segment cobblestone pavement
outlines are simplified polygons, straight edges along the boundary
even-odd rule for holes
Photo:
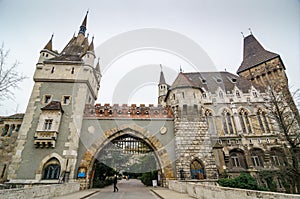
[[[113,185],[106,187],[102,189],[94,189],[100,192],[98,192],[89,197],[86,198],[90,199],[99,199],[97,198],[106,199],[157,199],[160,197],[157,197],[154,193],[150,191],[150,187],[147,187],[142,184],[139,180],[132,179],[130,180],[122,180],[118,181],[117,187],[119,188],[119,192],[113,192]]]

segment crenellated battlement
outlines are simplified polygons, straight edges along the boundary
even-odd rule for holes
[[[153,104],[149,104],[149,107],[144,104],[140,104],[139,106],[135,104],[127,105],[129,104],[112,104],[114,105],[108,104],[97,104],[93,106],[87,104],[85,108],[84,115],[86,117],[112,118],[173,118],[174,116],[172,110],[170,106],[165,107],[161,106],[154,106]]]

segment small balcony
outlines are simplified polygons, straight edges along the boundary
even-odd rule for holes
[[[57,140],[58,132],[56,131],[36,131],[35,135],[34,136],[34,144],[36,148],[55,148],[56,140]]]

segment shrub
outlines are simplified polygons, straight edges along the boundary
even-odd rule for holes
[[[225,178],[219,179],[218,183],[222,186],[226,187],[239,188],[243,189],[260,190],[268,190],[264,188],[259,186],[258,185],[255,179],[250,174],[246,173],[241,173],[238,177],[232,178],[233,179]]]
[[[157,171],[150,171],[152,172],[143,173],[141,177],[141,180],[144,185],[148,186],[152,186],[152,180],[157,180]]]

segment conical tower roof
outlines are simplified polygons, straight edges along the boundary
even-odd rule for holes
[[[98,61],[95,68],[96,72],[101,74],[100,63],[100,59],[98,57]]]
[[[51,51],[52,51],[52,45],[53,33],[50,39],[43,49],[45,49]]]
[[[160,72],[160,77],[159,84],[166,84],[166,83],[163,71]]]
[[[257,65],[277,57],[279,56],[278,54],[265,50],[263,47],[258,41],[251,33],[250,35],[244,38],[244,45],[243,60],[237,72],[238,73],[242,72],[251,68]]]

